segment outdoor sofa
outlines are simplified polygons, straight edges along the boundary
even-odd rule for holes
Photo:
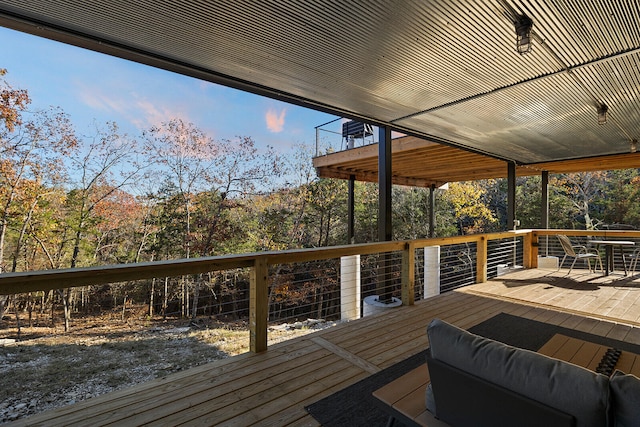
[[[453,426],[528,426],[623,427],[640,425],[640,381],[637,377],[617,372],[611,377],[531,351],[517,348],[486,338],[475,335],[436,318],[427,328],[430,348],[427,363],[431,381],[426,391],[426,407],[439,420]]]

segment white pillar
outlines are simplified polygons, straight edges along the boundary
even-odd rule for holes
[[[440,294],[440,246],[428,246],[424,248],[424,298],[426,299]]]
[[[360,255],[349,256],[341,257],[341,291],[340,295],[341,301],[341,320],[354,320],[360,318],[361,305],[360,300],[361,291],[360,280]]]

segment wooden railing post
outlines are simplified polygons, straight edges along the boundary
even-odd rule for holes
[[[487,263],[488,253],[487,244],[487,240],[486,236],[482,236],[477,240],[476,271],[476,283],[483,283],[487,281]]]
[[[403,305],[413,305],[415,297],[415,244],[412,242],[407,242],[402,254],[402,286],[401,297]]]
[[[268,266],[266,257],[262,256],[258,256],[255,260],[250,277],[250,293],[249,297],[250,301],[249,307],[250,311],[249,315],[250,319],[250,352],[257,353],[267,350],[267,334],[268,312]]]
[[[536,233],[532,231],[528,233],[523,236],[523,260],[524,268],[537,268],[538,244],[538,237]]]

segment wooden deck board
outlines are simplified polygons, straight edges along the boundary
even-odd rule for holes
[[[140,385],[20,420],[8,425],[82,425],[135,424],[174,425],[180,423],[191,425],[214,425],[318,426],[318,422],[307,414],[303,407],[369,376],[370,372],[385,368],[428,347],[426,327],[431,319],[438,317],[464,328],[469,328],[501,312],[507,313],[630,342],[640,344],[640,276],[628,277],[612,276],[608,278],[580,271],[568,278],[566,271],[520,270],[482,284],[474,285],[386,313],[342,324],[332,328],[271,346],[267,352],[259,354],[246,354],[201,366]],[[596,359],[598,348],[573,348],[575,360],[590,364]],[[633,372],[640,372],[640,361],[624,357],[621,361]]]

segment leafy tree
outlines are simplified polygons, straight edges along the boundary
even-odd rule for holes
[[[181,205],[171,204],[175,209],[174,214],[180,214],[183,220],[182,256],[186,258],[215,254],[233,248],[238,248],[244,233],[244,227],[234,221],[230,211],[241,209],[245,200],[255,195],[260,187],[266,188],[268,182],[279,175],[278,158],[273,150],[267,149],[265,153],[259,153],[254,141],[248,137],[240,137],[235,140],[215,141],[192,124],[175,119],[144,133],[145,147],[151,161],[160,166],[153,172],[158,176],[165,176],[171,188],[175,188],[175,196],[181,200]],[[199,284],[207,282],[196,277],[193,293],[192,316],[196,314]],[[183,314],[187,312],[186,308],[190,284],[183,278],[182,292]]]
[[[159,165],[161,167],[152,171],[150,178],[152,179],[156,176],[164,176],[175,190],[175,194],[181,201],[184,217],[182,247],[182,257],[191,258],[192,234],[191,236],[193,206],[195,193],[202,190],[206,181],[206,177],[214,163],[214,159],[219,155],[220,146],[191,123],[186,123],[178,118],[146,131],[143,135],[146,152],[151,162]]]
[[[70,131],[68,119],[63,113],[55,109],[31,113],[25,109],[30,102],[27,91],[12,89],[5,80],[0,80],[0,119],[4,125],[0,131],[0,273],[7,270],[6,262],[7,240],[10,229],[16,231],[13,243],[13,260],[11,270],[16,271],[18,264],[18,257],[26,241],[26,235],[33,217],[41,200],[59,180],[62,169],[62,158],[76,146]],[[0,303],[0,319],[5,308],[6,298],[1,298]],[[0,76],[4,76],[7,70],[0,70]]]
[[[49,189],[45,187],[59,184],[65,173],[63,161],[77,146],[67,115],[56,109],[31,114],[29,119],[22,118],[12,126],[13,131],[0,133],[0,146],[3,154],[0,160],[0,272],[5,270],[5,251],[7,232],[10,226],[21,228],[28,226],[23,221],[28,221],[31,217],[22,213],[36,209],[38,201]]]
[[[136,143],[125,135],[118,134],[118,126],[114,123],[108,123],[105,128],[96,128],[96,132],[83,145],[82,150],[71,153],[67,160],[76,172],[72,177],[72,189],[68,194],[66,202],[67,224],[72,233],[71,241],[72,249],[69,267],[74,268],[82,262],[90,263],[89,259],[95,259],[90,249],[96,245],[90,246],[85,238],[90,233],[96,233],[96,227],[101,220],[95,209],[107,201],[119,191],[133,182],[143,167],[136,162]],[[71,316],[71,302],[74,288],[69,288],[61,292],[65,316],[65,331],[69,330],[69,323]],[[85,258],[81,259],[81,252],[84,248]]]
[[[392,196],[394,206],[393,215],[393,232],[396,239],[411,239],[426,238],[429,233],[429,190],[424,188],[415,188],[394,186]]]
[[[101,219],[95,210],[106,203],[124,188],[134,183],[143,168],[136,160],[136,143],[125,135],[119,134],[117,124],[108,122],[105,128],[97,128],[93,136],[88,137],[81,150],[70,156],[68,160],[77,173],[72,176],[72,190],[68,193],[67,205],[69,222],[74,234],[72,242],[72,253],[70,263],[72,269],[80,263],[81,248],[85,234],[94,228]]]
[[[378,227],[377,223],[378,213],[378,185],[365,182],[361,183],[356,182],[355,189],[355,242],[359,243],[370,242],[378,241]]]
[[[308,213],[305,219],[305,227],[307,231],[305,246],[318,247],[329,246],[344,242],[344,236],[346,233],[346,220],[347,216],[346,205],[347,190],[345,181],[332,179],[320,179],[308,185],[307,202],[309,208]]]
[[[638,169],[609,171],[606,175],[605,181],[602,183],[603,187],[602,193],[607,195],[594,201],[593,205],[605,224],[622,224],[634,226],[640,229],[640,205],[632,202],[640,199],[640,174]]]
[[[261,153],[257,148],[254,140],[249,137],[238,137],[234,140],[223,140],[219,145],[219,152],[215,159],[212,167],[204,177],[207,187],[208,222],[203,223],[205,229],[201,241],[200,248],[203,255],[216,255],[220,242],[227,240],[243,227],[238,224],[232,224],[229,209],[240,209],[254,197],[261,194],[266,194],[272,191],[272,184],[277,182],[282,173],[280,156],[269,146]]]
[[[143,218],[145,214],[144,206],[131,194],[120,189],[116,189],[105,197],[97,202],[94,211],[96,218],[96,223],[94,230],[93,264],[109,264],[128,263],[138,260],[140,254],[134,236],[137,230],[143,228]]]
[[[602,222],[602,217],[598,218],[592,217],[592,213],[593,203],[604,196],[602,183],[604,182],[606,176],[605,172],[581,172],[583,173],[564,174],[557,176],[553,182],[553,187],[563,199],[575,209],[569,213],[575,213],[574,218],[569,218],[573,225],[567,228],[577,228],[576,225],[582,224],[585,229],[589,230],[596,229],[598,225]]]
[[[2,133],[7,132],[13,132],[16,126],[22,125],[22,114],[26,109],[31,100],[26,89],[14,89],[4,78],[8,70],[0,68],[0,120],[4,124]]]
[[[454,217],[460,234],[468,234],[486,232],[489,227],[497,221],[496,215],[489,208],[483,200],[486,190],[477,182],[463,182],[459,183],[450,183],[448,190],[443,193],[442,202],[447,203],[453,211]]]

